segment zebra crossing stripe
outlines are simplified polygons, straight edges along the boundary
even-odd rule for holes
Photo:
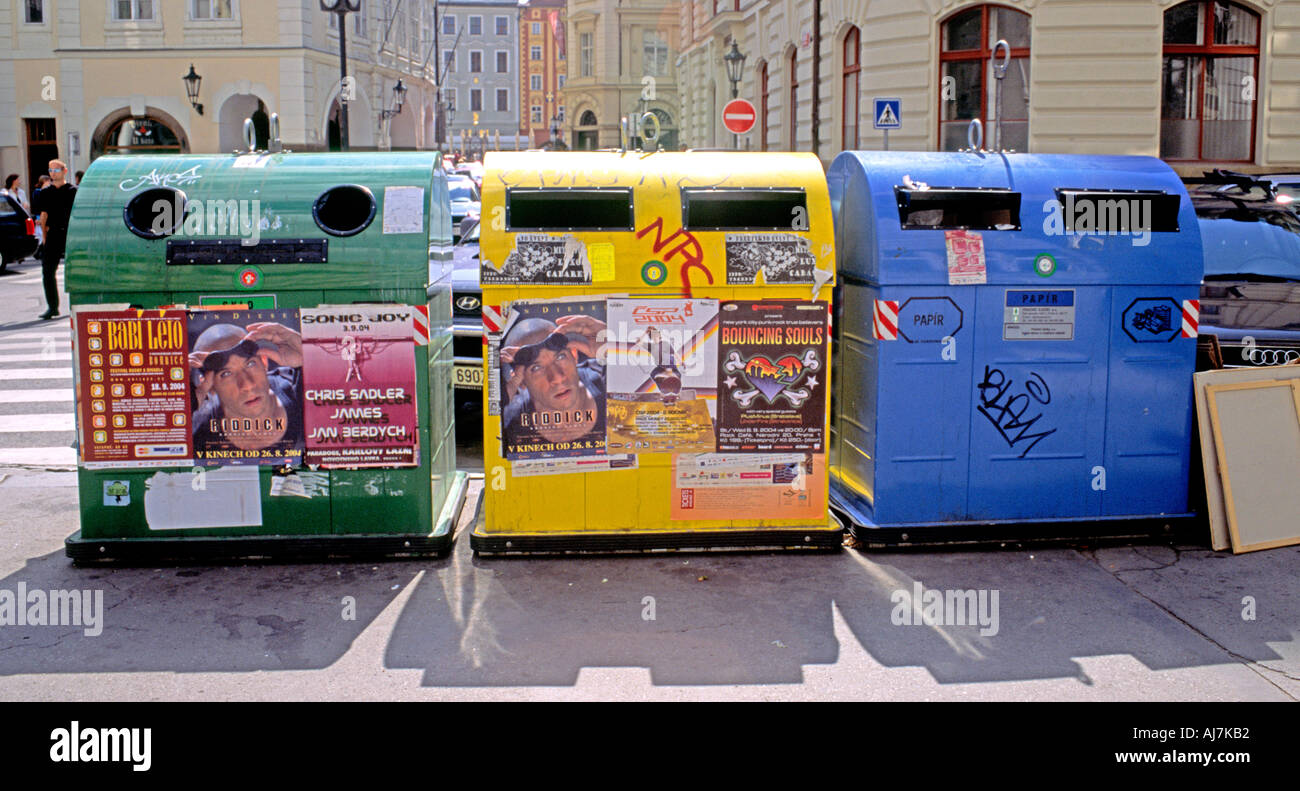
[[[22,368],[0,369],[0,381],[13,381],[47,379],[73,379],[73,373],[71,368]]]
[[[76,451],[70,447],[38,447],[34,448],[14,448],[0,449],[0,465],[64,466],[69,467],[75,467],[77,462]]]
[[[32,362],[55,361],[69,361],[72,359],[70,351],[57,351],[50,353],[16,354],[0,354],[0,363],[13,362]]]
[[[63,431],[75,431],[74,416],[72,412],[65,413],[14,415],[6,415],[0,416],[0,432],[11,433],[19,432],[24,433]]]
[[[32,389],[0,390],[0,403],[36,403],[74,401],[74,391],[70,388],[46,389]]]

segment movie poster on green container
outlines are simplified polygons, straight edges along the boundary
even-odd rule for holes
[[[418,402],[416,396],[415,340],[413,334],[414,308],[406,305],[380,304],[353,304],[301,309],[305,392],[304,406],[307,429],[305,464],[327,468],[415,466],[419,464]]]
[[[194,398],[192,419],[194,455],[199,464],[256,464],[295,465],[301,462],[305,437],[303,409],[303,348],[298,309],[191,311],[188,318],[189,367]]]

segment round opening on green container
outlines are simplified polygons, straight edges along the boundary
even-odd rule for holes
[[[358,185],[339,185],[326,190],[315,201],[312,211],[316,224],[327,233],[336,236],[351,236],[364,231],[372,221],[376,212],[376,204],[373,193],[366,187]]]
[[[173,187],[153,187],[133,196],[127,203],[123,210],[124,223],[131,232],[139,237],[151,240],[157,240],[173,234],[180,229],[184,219],[187,197],[184,192]]]

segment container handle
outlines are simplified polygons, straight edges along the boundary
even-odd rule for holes
[[[995,107],[994,148],[999,151],[1003,150],[1002,139],[1003,97],[1003,85],[1011,57],[1011,48],[1006,40],[1000,39],[995,44],[992,53],[990,62],[996,82],[995,87]],[[1003,54],[999,62],[998,54],[1000,50]]]
[[[280,153],[283,149],[280,132],[280,122],[278,113],[271,113],[269,120],[269,134],[268,151],[275,153]]]
[[[249,152],[256,151],[256,144],[254,124],[251,118],[246,118],[243,123],[243,138]]]
[[[638,130],[641,134],[642,139],[648,144],[653,145],[656,143],[661,133],[661,124],[657,115],[652,112],[645,112],[640,117]],[[648,134],[646,129],[647,121],[652,121],[654,129],[653,134]]]
[[[983,125],[981,119],[975,118],[968,124],[967,139],[969,147],[972,152],[979,152],[983,145]]]

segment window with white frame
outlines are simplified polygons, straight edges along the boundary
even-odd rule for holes
[[[495,64],[497,73],[507,73],[509,70],[509,52],[506,50],[495,50]]]
[[[588,32],[580,33],[580,73],[582,77],[589,77],[593,75],[594,50],[594,37],[592,33]]]
[[[25,11],[24,21],[29,24],[43,24],[45,21],[44,0],[25,0],[23,4]]]
[[[469,28],[468,33],[471,35],[482,35],[482,17],[480,16],[474,15],[469,17]]]
[[[496,90],[496,110],[499,112],[508,112],[510,108],[509,89],[502,89],[500,88]]]
[[[543,48],[539,45],[530,45],[530,60],[542,60],[543,56]]]
[[[191,0],[191,18],[195,20],[228,20],[232,18],[232,0]]]
[[[354,27],[354,33],[359,36],[365,36],[367,28],[366,20],[367,10],[363,0],[361,0],[358,12],[352,14]],[[329,16],[329,26],[330,30],[337,30],[338,24],[337,25],[338,17],[336,14],[331,13]]]
[[[531,122],[534,124],[543,124],[543,113],[541,105],[533,105],[531,108]]]
[[[470,110],[473,112],[477,112],[482,111],[482,89],[474,88],[470,90]]]
[[[456,55],[455,50],[444,50],[443,55],[443,64],[445,73],[452,73],[456,71]]]
[[[409,40],[409,49],[413,52],[418,52],[421,48],[421,33],[422,31],[420,21],[421,16],[420,5],[415,3],[408,4],[409,18],[408,24]]]
[[[454,35],[456,32],[456,17],[452,14],[443,14],[442,21],[442,28],[441,33],[449,35]]]
[[[114,0],[112,5],[113,11],[113,20],[118,21],[127,21],[150,20],[154,19],[153,6],[153,0]]]
[[[531,35],[536,36],[542,35],[542,26],[540,22],[531,22]]]
[[[470,53],[470,62],[469,71],[472,73],[482,73],[482,51],[476,50],[472,50]]]
[[[563,89],[565,85],[566,79],[566,74],[558,74],[557,77],[557,88]]]
[[[507,16],[499,16],[495,16],[495,34],[498,36],[505,36],[509,35],[509,20]]]
[[[646,75],[657,76],[666,76],[668,66],[668,48],[666,40],[656,31],[645,31],[643,35],[644,55],[644,67]]]
[[[542,90],[543,82],[543,75],[539,74],[530,74],[530,89],[534,91],[538,91]]]

